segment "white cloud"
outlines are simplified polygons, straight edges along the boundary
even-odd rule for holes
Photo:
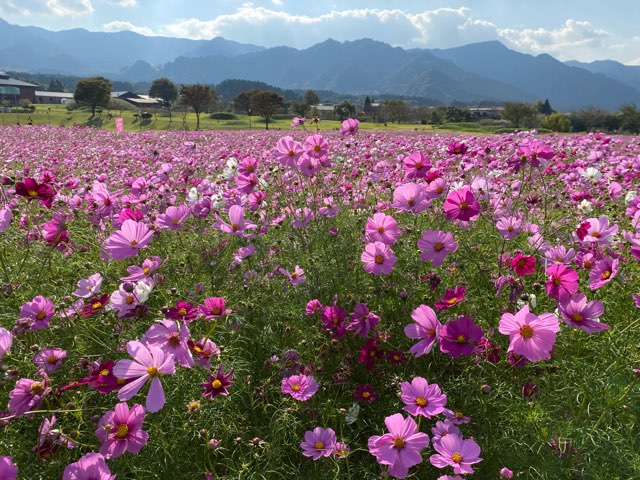
[[[86,15],[94,11],[91,0],[46,0],[46,5],[53,14],[58,16],[76,18]]]
[[[150,36],[154,36],[155,34],[152,29],[147,27],[143,27],[137,26],[127,21],[113,21],[103,25],[104,31],[108,32],[131,31],[138,33],[142,35]]]
[[[271,0],[272,4],[275,6],[276,6],[280,7],[284,5],[284,2],[281,0]]]
[[[105,0],[108,4],[125,8],[128,7],[132,7],[137,6],[138,2],[138,0]]]

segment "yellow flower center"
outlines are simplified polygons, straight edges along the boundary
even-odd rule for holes
[[[384,262],[384,257],[381,255],[376,255],[375,258],[375,263],[378,264],[383,264]]]
[[[380,228],[379,226],[377,230],[380,234],[384,233],[385,230],[384,227],[380,226]]]
[[[238,224],[232,224],[231,227],[233,231],[237,231],[239,228]]]
[[[434,244],[434,250],[437,252],[441,251],[444,247],[442,243],[439,242]]]
[[[216,307],[211,310],[214,315],[219,315],[221,313],[221,309],[217,307]]]
[[[193,349],[196,353],[201,353],[202,351],[202,349],[200,347],[196,346],[194,346]]]
[[[292,390],[296,391],[296,392],[300,390],[300,385],[298,384],[293,384],[292,386]]]
[[[393,442],[393,446],[396,448],[403,448],[405,444],[405,442],[403,438],[399,437],[396,437]]]
[[[367,391],[365,391],[362,393],[362,397],[366,399],[370,397],[371,394]]]
[[[459,343],[464,343],[466,341],[466,337],[463,335],[461,334],[457,336],[456,341]]]
[[[143,269],[143,273],[146,275],[148,275],[150,271],[150,269],[151,268],[147,267]]]
[[[45,389],[44,385],[40,382],[34,382],[30,387],[30,391],[32,395],[41,395],[44,393]]]
[[[116,381],[117,384],[121,386],[125,384],[126,382],[126,380],[121,378],[118,378]]]
[[[468,207],[468,203],[466,202],[461,202],[459,206],[459,209],[462,210],[466,209]]]
[[[427,399],[422,396],[418,396],[415,401],[417,405],[422,407],[426,406],[428,402]]]
[[[534,331],[532,327],[528,325],[523,325],[520,329],[520,333],[521,337],[525,339],[529,339],[533,337]]]
[[[134,303],[134,297],[132,296],[127,296],[125,300],[125,303],[128,305],[130,305]]]
[[[579,313],[574,313],[571,317],[574,321],[579,322],[583,320],[584,319],[582,315]]]
[[[51,355],[51,356],[48,357],[47,362],[50,364],[55,364],[57,361],[58,360],[56,356]]]
[[[407,202],[408,206],[413,206],[415,203],[416,202],[412,199],[409,199]]]
[[[178,220],[176,219],[175,218],[172,222],[172,223],[174,226],[178,225]]]
[[[322,441],[318,440],[315,444],[315,449],[319,450],[324,448],[324,443]]]
[[[557,286],[561,285],[562,281],[560,277],[554,277],[553,280],[553,285]]]
[[[138,243],[138,241],[134,239],[132,241],[131,239],[130,245],[133,246],[137,245]]]
[[[220,380],[216,379],[211,383],[211,385],[214,389],[218,389],[221,388],[222,384],[222,383]]]
[[[590,235],[595,238],[600,238],[600,236],[601,236],[599,232],[594,232]]]
[[[123,424],[117,427],[115,434],[118,438],[122,438],[128,435],[129,428],[127,425]]]
[[[319,145],[315,145],[314,147],[314,151],[316,152],[320,152],[321,150],[321,146]]]
[[[46,313],[42,311],[36,315],[36,317],[39,321],[40,320],[44,319],[46,317]]]
[[[429,336],[435,336],[435,332],[436,333],[434,328],[431,328],[427,329],[427,332]]]
[[[295,156],[295,152],[292,150],[291,149],[288,153],[289,156],[291,157]]]
[[[507,228],[508,233],[509,232],[512,232],[514,230],[513,226],[509,225]]]
[[[98,301],[98,302],[93,303],[91,306],[92,309],[95,310],[100,309],[102,307],[102,303]]]
[[[461,462],[463,458],[461,453],[457,452],[454,452],[452,456],[452,460],[457,463],[459,463]]]
[[[154,366],[147,368],[147,372],[150,377],[156,377],[159,373],[158,368]]]
[[[459,420],[463,418],[464,415],[460,412],[455,412],[454,417],[455,415],[455,418]]]
[[[610,278],[612,273],[611,271],[607,270],[602,275],[602,279],[605,280]]]
[[[101,376],[105,376],[109,375],[109,371],[108,369],[104,369],[100,371],[99,375]]]
[[[447,302],[450,306],[451,305],[455,304],[458,299],[457,297],[453,297],[449,299],[448,298]]]

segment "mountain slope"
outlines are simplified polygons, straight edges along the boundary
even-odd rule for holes
[[[600,60],[589,63],[585,63],[576,61],[568,61],[564,63],[573,67],[583,68],[593,73],[599,73],[619,81],[640,91],[640,66],[628,66],[612,60]]]

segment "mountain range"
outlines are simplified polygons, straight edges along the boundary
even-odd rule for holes
[[[305,49],[286,47],[267,48],[232,41],[219,37],[209,40],[192,40],[180,38],[144,36],[133,32],[91,32],[80,28],[56,32],[40,28],[11,25],[0,18],[0,70],[86,75],[102,74],[114,80],[149,81],[164,75],[179,83],[217,83],[230,78],[261,81],[287,89],[314,89],[383,97],[388,94],[425,99],[433,103],[522,101],[527,102],[548,99],[556,110],[569,111],[592,106],[615,111],[626,102],[640,104],[640,66],[628,66],[609,60],[586,63],[573,61],[564,63],[546,54],[535,56],[514,51],[497,41],[483,42],[450,49],[404,49],[369,39],[341,42],[330,39]]]

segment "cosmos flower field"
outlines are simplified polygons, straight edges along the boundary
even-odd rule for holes
[[[112,132],[80,128],[2,127],[0,137],[0,479],[289,479],[460,478],[640,479],[640,137],[595,134],[553,136],[527,132],[491,136],[359,131],[357,121],[347,120],[341,131],[303,130],[260,132]]]

